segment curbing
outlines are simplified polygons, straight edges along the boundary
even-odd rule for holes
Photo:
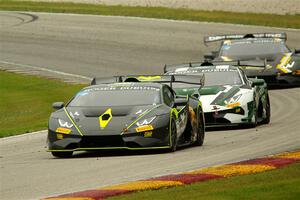
[[[252,174],[272,170],[300,161],[300,150],[296,150],[298,151],[284,153],[245,161],[229,164],[217,166],[186,172],[164,176],[143,180],[130,182],[116,185],[99,188],[92,190],[90,190],[62,195],[56,197],[52,197],[41,199],[44,200],[102,200],[108,197],[117,196],[134,192],[145,190],[152,190],[164,188],[169,187],[179,186],[187,184],[215,179],[223,178],[247,174]]]

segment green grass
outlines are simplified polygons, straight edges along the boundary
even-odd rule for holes
[[[240,13],[216,11],[206,11],[187,9],[178,9],[158,7],[144,7],[136,6],[138,7],[122,6],[111,6],[87,4],[61,3],[33,2],[6,0],[1,0],[0,5],[0,10],[21,11],[53,12],[58,13],[70,13],[89,14],[106,15],[129,16],[133,16],[151,18],[158,18],[180,20],[202,21],[213,22],[218,22],[238,24],[257,25],[276,27],[296,28],[300,29],[300,14],[292,15],[259,14],[249,13]]]
[[[187,199],[219,200],[238,200],[243,199],[256,200],[260,199],[265,200],[272,200],[277,199],[292,200],[299,199],[300,195],[300,162],[280,169],[257,174],[240,176],[217,180],[213,180],[205,182],[190,185],[174,187],[173,188],[150,191],[139,192],[108,199],[113,200],[151,200],[155,199],[164,200],[183,200]]]
[[[56,80],[51,80],[33,76],[28,76],[2,71],[0,69],[0,133],[0,137],[4,137],[14,135],[45,129],[47,129],[48,120],[50,113],[54,111],[52,107],[52,102],[61,101],[67,102],[75,93],[81,89],[84,85],[72,85]]]

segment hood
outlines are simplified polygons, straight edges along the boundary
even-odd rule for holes
[[[242,98],[242,94],[246,93],[251,92],[252,88],[248,88],[243,86],[244,85],[234,85],[236,86],[229,85],[225,85],[223,86],[206,86],[201,89],[201,94],[200,99],[202,103],[204,111],[205,112],[210,112],[213,110],[225,109],[229,109],[240,105],[240,99]]]
[[[152,105],[147,105],[145,106],[128,106],[106,107],[68,107],[67,109],[70,115],[74,120],[77,125],[84,135],[92,135],[99,134],[103,135],[110,134],[108,135],[114,134],[118,135],[122,132],[124,128],[126,128],[141,116],[158,106]]]

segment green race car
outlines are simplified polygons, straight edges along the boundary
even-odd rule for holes
[[[194,75],[205,76],[205,83],[204,87],[200,88],[194,85],[183,83],[174,83],[173,88],[177,94],[193,96],[199,99],[202,103],[205,116],[205,121],[207,126],[219,126],[242,125],[247,125],[253,127],[260,123],[269,123],[270,119],[270,104],[267,86],[263,79],[248,79],[244,72],[239,67],[226,64],[215,64],[208,62],[202,63],[192,63],[176,65],[166,65],[164,69],[166,75]]]

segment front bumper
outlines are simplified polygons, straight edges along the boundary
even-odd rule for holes
[[[70,151],[93,150],[118,149],[138,150],[145,149],[155,149],[170,148],[169,143],[169,132],[167,128],[161,128],[150,131],[135,133],[114,134],[108,135],[86,135],[82,136],[69,134],[69,135],[57,133],[48,129],[48,151]]]
[[[247,105],[243,106],[225,110],[224,110],[212,112],[206,112],[204,113],[205,119],[205,125],[208,127],[229,126],[235,126],[243,124],[248,124],[252,122],[252,113],[249,113]]]

